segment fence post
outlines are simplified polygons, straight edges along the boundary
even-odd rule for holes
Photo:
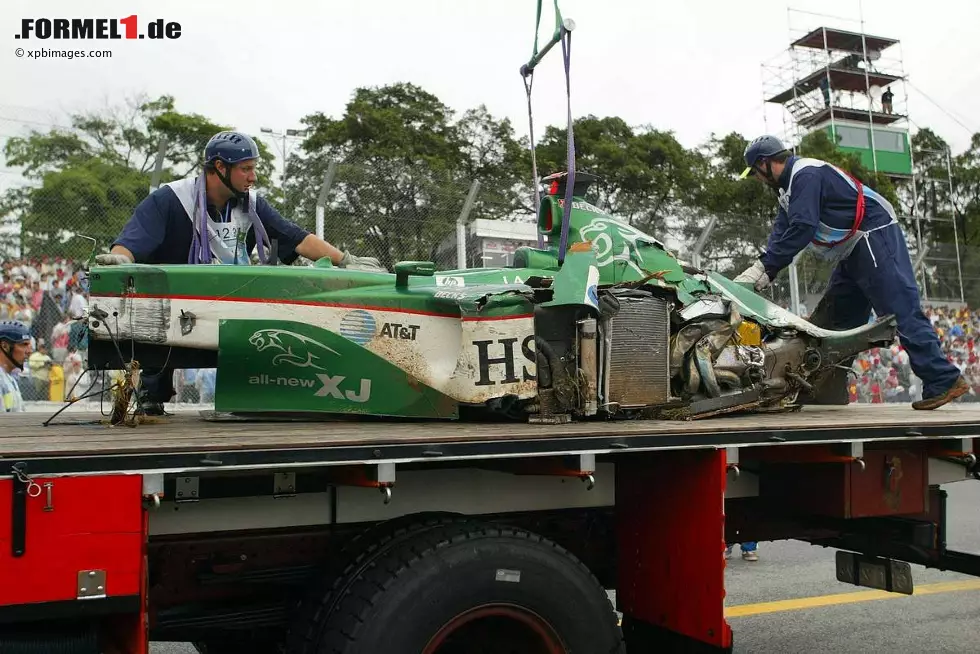
[[[921,251],[918,255],[914,263],[913,268],[914,274],[918,275],[918,274],[923,266],[925,258],[929,250],[928,245],[924,245],[921,249]]]
[[[800,315],[800,301],[799,284],[797,264],[797,260],[803,253],[799,253],[794,259],[789,268],[789,280],[791,299],[791,311],[796,315]]]
[[[467,269],[466,242],[466,222],[470,213],[480,186],[479,180],[474,180],[471,185],[470,189],[460,213],[457,219],[456,227],[457,243],[457,269]]]
[[[324,232],[325,206],[328,194],[332,186],[336,173],[337,165],[336,161],[331,160],[328,166],[318,198],[316,206],[315,231],[318,238],[324,239]]]
[[[151,178],[149,191],[151,193],[159,188],[162,172],[167,150],[167,140],[166,136],[162,136],[160,141],[155,161],[154,169]]]
[[[951,149],[947,143],[945,151],[946,164],[949,184],[951,219],[954,237],[954,245],[956,252],[957,275],[959,284],[960,298],[960,302],[965,302],[965,295],[963,283],[962,268],[959,246],[957,224],[955,195],[951,165]]]
[[[692,265],[696,268],[701,268],[701,253],[707,241],[717,222],[717,216],[710,216],[707,224],[697,239],[692,249],[691,258]]]

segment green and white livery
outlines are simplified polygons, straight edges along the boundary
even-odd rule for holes
[[[437,271],[429,262],[400,262],[393,273],[368,273],[334,268],[328,263],[311,266],[135,265],[92,268],[89,324],[93,367],[124,368],[132,357],[143,367],[217,367],[216,410],[238,413],[312,413],[460,419],[494,413],[517,419],[549,422],[597,416],[693,417],[739,410],[771,410],[789,405],[801,395],[819,401],[846,402],[845,380],[836,372],[860,351],[893,342],[896,327],[890,316],[859,329],[839,333],[810,323],[722,276],[685,266],[659,241],[587,202],[583,196],[590,177],[579,175],[568,224],[567,252],[559,253],[564,188],[542,198],[536,222],[549,247],[518,249],[512,268]]]

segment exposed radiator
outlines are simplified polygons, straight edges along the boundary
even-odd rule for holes
[[[617,404],[624,409],[670,402],[669,359],[670,325],[669,306],[667,301],[653,296],[634,293],[615,294],[620,303],[620,311],[608,321],[604,338],[603,365],[606,369],[604,404]]]

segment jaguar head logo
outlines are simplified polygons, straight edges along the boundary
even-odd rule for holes
[[[273,365],[284,363],[301,368],[312,368],[320,370],[326,370],[322,365],[326,353],[340,356],[338,352],[304,335],[281,329],[262,329],[253,333],[249,339],[249,343],[255,347],[258,352],[270,350],[275,352],[272,361]]]

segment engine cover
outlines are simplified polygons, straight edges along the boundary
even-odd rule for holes
[[[605,323],[604,344],[605,390],[604,403],[617,405],[621,408],[636,408],[667,403],[671,400],[669,367],[670,305],[667,301],[646,293],[627,291],[613,294],[619,302],[619,311]]]

